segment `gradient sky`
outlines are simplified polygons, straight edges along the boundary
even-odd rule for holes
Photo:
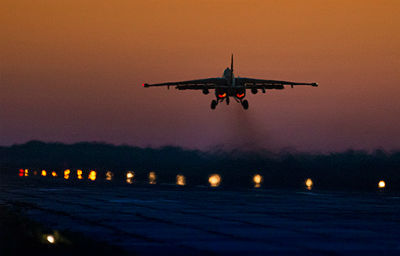
[[[177,145],[190,148],[209,149],[216,147],[236,148],[253,147],[275,150],[290,148],[302,151],[339,151],[351,148],[368,150],[380,147],[388,150],[400,148],[400,0],[292,1],[214,0],[150,1],[54,1],[2,0],[0,6],[0,145],[22,143],[33,139],[60,142],[96,141],[143,146]],[[180,91],[161,88],[143,88],[140,84],[221,76],[224,69],[229,65],[231,52],[235,54],[235,75],[268,79],[277,79],[319,83],[321,87],[299,87],[249,96],[250,110],[244,111],[239,104],[219,105],[214,112],[209,107],[213,94],[204,95],[199,91]]]

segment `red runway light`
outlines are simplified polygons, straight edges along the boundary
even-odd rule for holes
[[[237,98],[241,98],[245,96],[245,94],[244,93],[240,94],[239,93],[235,96],[237,96]]]

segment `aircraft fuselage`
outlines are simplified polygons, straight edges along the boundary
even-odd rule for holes
[[[219,88],[215,89],[215,95],[217,99],[218,102],[222,102],[225,98],[227,100],[227,104],[229,104],[229,97],[234,97],[236,100],[241,101],[245,98],[246,94],[246,91],[244,87],[239,85],[239,86],[236,85],[235,80],[234,74],[230,68],[226,68],[222,76],[227,82],[227,88]]]

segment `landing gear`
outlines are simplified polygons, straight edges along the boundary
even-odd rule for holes
[[[249,105],[249,104],[247,100],[243,100],[241,103],[243,108],[246,110],[248,109]]]
[[[214,110],[216,108],[217,104],[218,104],[216,100],[212,100],[211,105],[211,109]]]

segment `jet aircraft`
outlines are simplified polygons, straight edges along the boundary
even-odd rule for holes
[[[272,80],[268,80],[239,77],[235,77],[233,70],[233,53],[231,59],[231,68],[226,68],[221,78],[209,78],[185,81],[171,82],[152,84],[143,83],[144,88],[151,87],[166,86],[168,87],[173,86],[179,90],[202,90],[203,94],[207,95],[211,90],[215,90],[215,95],[216,99],[211,101],[211,109],[215,109],[218,104],[225,101],[227,105],[229,105],[231,96],[236,102],[241,104],[244,109],[248,109],[249,105],[248,101],[245,99],[246,95],[246,89],[250,89],[251,93],[256,94],[260,91],[265,94],[266,90],[275,89],[282,90],[285,85],[289,85],[293,88],[294,86],[303,85],[317,87],[318,83],[309,83],[295,82]]]

